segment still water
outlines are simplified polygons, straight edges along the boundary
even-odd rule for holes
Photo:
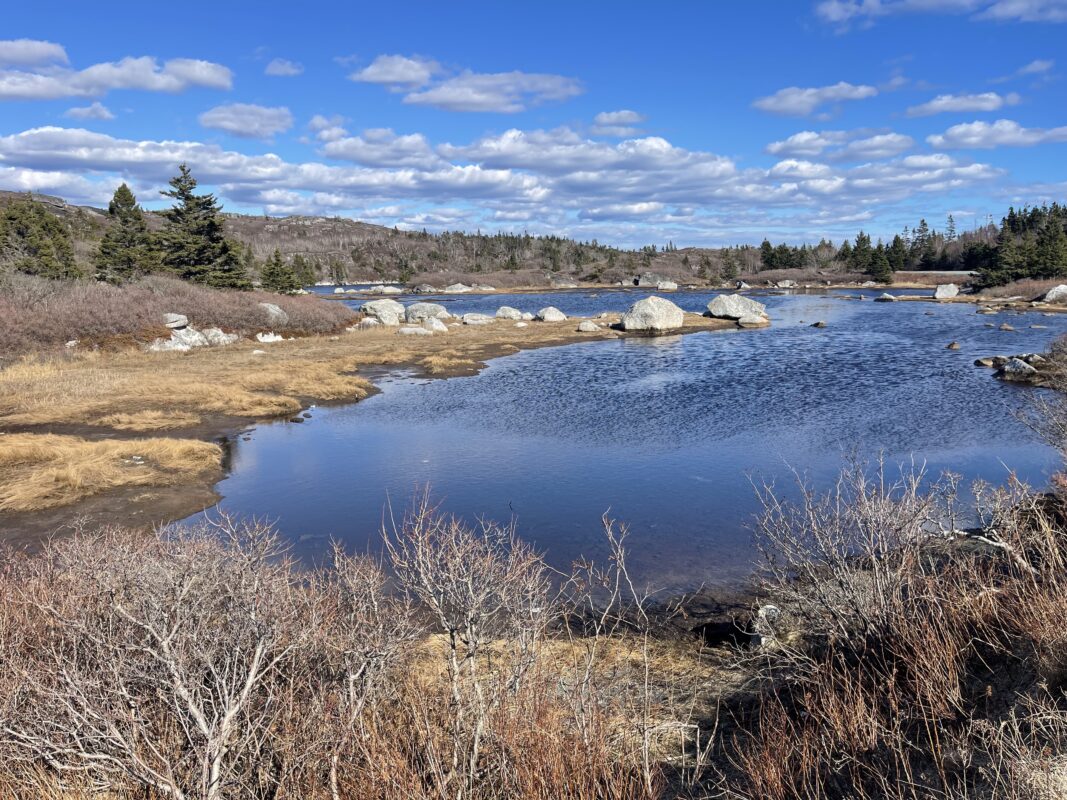
[[[968,479],[1003,480],[1010,469],[1039,486],[1057,466],[1057,456],[1014,417],[1031,390],[1000,383],[972,363],[979,356],[1043,350],[1067,329],[1067,315],[1018,314],[978,315],[971,304],[875,303],[832,294],[763,296],[774,322],[772,328],[583,343],[524,352],[493,361],[479,376],[430,381],[399,374],[381,379],[382,393],[356,405],[315,409],[306,424],[263,424],[235,444],[231,474],[217,486],[225,509],[275,520],[300,555],[312,560],[322,555],[331,538],[375,551],[387,503],[399,514],[407,506],[417,485],[429,484],[445,510],[470,518],[516,519],[519,533],[545,551],[549,561],[563,568],[579,555],[602,557],[600,518],[606,512],[629,525],[631,560],[642,581],[673,589],[735,581],[749,572],[753,557],[749,525],[758,507],[751,481],[771,480],[788,488],[793,467],[827,487],[849,453],[926,462],[933,471],[951,468]],[[622,309],[646,293],[611,292],[451,297],[451,311],[487,311],[505,304],[533,311],[552,303],[572,315]],[[704,307],[709,293],[675,293],[671,299],[690,311]],[[1015,326],[1015,333],[996,330],[1003,321]],[[953,339],[962,345],[958,352],[944,349]],[[809,327],[817,319],[829,323],[823,330]]]

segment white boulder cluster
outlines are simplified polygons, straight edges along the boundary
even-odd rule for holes
[[[417,302],[406,307],[398,301],[390,299],[365,301],[358,309],[366,316],[360,323],[347,329],[351,331],[374,329],[381,327],[397,327],[399,335],[429,335],[435,333],[447,333],[450,325],[484,326],[499,321],[514,321],[517,327],[525,327],[527,323],[534,321],[559,322],[568,320],[565,314],[555,307],[542,308],[536,315],[508,306],[502,306],[493,314],[472,312],[454,316],[441,303]]]
[[[190,327],[187,316],[176,313],[165,313],[163,317],[163,323],[170,331],[169,338],[157,338],[144,349],[150,352],[185,352],[197,347],[220,346],[231,344],[239,340],[240,336],[235,333],[227,333],[216,327],[207,328],[200,330]]]

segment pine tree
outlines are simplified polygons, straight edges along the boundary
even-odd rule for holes
[[[835,260],[844,264],[849,264],[852,256],[852,247],[850,242],[846,239],[842,243],[837,253]]]
[[[164,213],[168,222],[160,236],[163,266],[184,279],[206,284],[216,288],[250,289],[252,285],[241,263],[240,247],[224,236],[220,205],[212,194],[195,195],[197,183],[186,164],[180,164],[178,175],[169,182],[172,189],[160,193],[175,200],[175,206]]]
[[[899,235],[895,235],[887,251],[887,256],[890,266],[893,271],[901,271],[905,269],[907,265],[908,251],[904,239]]]
[[[775,250],[769,241],[765,238],[760,246],[761,265],[763,269],[774,269],[776,265],[776,254]]]
[[[1051,215],[1039,234],[1037,242],[1037,267],[1032,273],[1033,277],[1043,278],[1058,277],[1067,274],[1067,237],[1062,224],[1057,217]]]
[[[316,283],[317,277],[314,265],[310,262],[301,254],[296,254],[293,259],[292,266],[298,282],[302,286],[309,286]]]
[[[721,278],[726,281],[732,281],[738,279],[740,270],[737,259],[733,251],[728,249],[722,253]]]
[[[862,231],[857,234],[855,242],[850,255],[849,263],[852,269],[858,272],[866,272],[871,268],[873,255],[870,236]]]
[[[107,210],[111,224],[101,241],[94,259],[97,279],[115,283],[125,282],[158,269],[159,261],[153,238],[149,232],[143,213],[137,203],[134,194],[124,182],[115,192]]]
[[[75,260],[71,231],[66,223],[50,212],[41,204],[30,199],[12,202],[0,212],[0,266],[9,265],[17,271],[49,278],[60,279],[81,277],[82,273]]]
[[[867,272],[873,280],[886,284],[892,283],[893,279],[893,270],[890,264],[886,248],[880,240],[872,253],[870,263]]]
[[[261,285],[264,290],[284,294],[289,294],[298,291],[301,287],[292,266],[283,260],[278,249],[275,249],[272,256],[264,264],[260,272]]]
[[[948,242],[954,242],[957,238],[957,233],[955,221],[953,215],[949,214],[947,218],[945,240]]]

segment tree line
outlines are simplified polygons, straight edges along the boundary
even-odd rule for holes
[[[221,206],[214,194],[197,194],[197,181],[186,164],[180,164],[179,174],[169,181],[170,189],[160,192],[175,203],[161,214],[165,220],[159,232],[151,232],[144,212],[126,183],[119,186],[108,206],[109,225],[92,256],[92,278],[119,285],[148,274],[163,273],[215,288],[247,290],[252,288],[251,274],[258,268],[250,249],[225,235]],[[70,228],[38,202],[28,199],[9,204],[0,216],[0,261],[18,271],[55,279],[88,277],[77,263]],[[262,289],[289,294],[302,288],[301,277],[297,271],[298,264],[289,264],[277,250],[258,269]]]

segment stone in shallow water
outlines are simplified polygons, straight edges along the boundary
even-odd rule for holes
[[[714,318],[739,319],[746,316],[766,316],[766,308],[763,304],[740,295],[734,294],[730,295],[718,295],[707,304],[707,315]]]
[[[955,298],[959,293],[959,287],[955,284],[941,284],[936,287],[933,297],[938,300],[943,300]]]
[[[757,328],[769,325],[769,321],[766,317],[755,315],[746,315],[737,320],[738,326],[744,328]]]
[[[670,330],[682,327],[684,323],[684,313],[680,307],[668,300],[655,296],[651,296],[634,303],[624,315],[621,323],[624,330],[635,330],[658,331]]]

